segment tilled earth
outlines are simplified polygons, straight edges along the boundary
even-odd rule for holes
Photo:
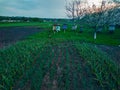
[[[29,35],[31,35],[42,31],[44,30],[37,28],[39,27],[0,27],[0,48],[1,48],[10,44],[17,42],[18,40],[22,40],[23,39]]]

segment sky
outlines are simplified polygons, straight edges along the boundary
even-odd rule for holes
[[[65,11],[66,13],[65,8],[65,4],[66,4],[65,0],[0,0],[0,16],[18,16],[33,17],[48,18],[65,18],[67,17]],[[93,3],[94,2],[95,4],[99,3],[97,2],[101,0],[88,0],[89,3]],[[71,0],[66,0],[69,1]]]
[[[20,16],[33,17],[48,18],[65,18],[67,17],[65,13],[65,0],[0,0],[0,16]]]

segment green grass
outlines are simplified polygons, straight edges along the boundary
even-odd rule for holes
[[[39,28],[39,26],[43,28],[44,28],[50,25],[50,23],[46,22],[45,23],[41,22],[9,22],[7,23],[0,23],[0,27],[12,27],[21,26],[19,27],[28,26],[38,26]]]
[[[118,29],[114,32],[116,33],[111,34],[107,31],[103,31],[102,33],[98,33],[97,35],[97,39],[95,41],[94,38],[94,34],[92,29],[86,30],[85,29],[83,33],[80,33],[77,29],[77,31],[68,30],[64,33],[63,31],[57,33],[57,32],[54,34],[51,29],[47,29],[50,30],[42,33],[39,33],[35,35],[28,37],[30,39],[46,38],[50,38],[51,40],[64,41],[70,41],[68,40],[77,41],[86,42],[98,44],[102,44],[107,45],[116,46],[120,45],[120,35],[119,37],[120,33],[120,29]]]
[[[94,80],[99,84],[102,88],[112,90],[117,90],[120,84],[120,74],[119,76],[120,72],[119,74],[120,67],[116,65],[116,64],[112,59],[111,61],[111,57],[110,59],[105,52],[103,52],[93,45],[87,44],[86,43],[82,44],[77,43],[76,46],[78,48],[79,52],[82,56],[86,62],[87,62],[90,67],[92,72],[95,76]]]
[[[21,88],[25,87],[29,80],[30,82],[30,88],[36,90],[40,89],[43,84],[43,79],[48,72],[49,74],[49,81],[45,82],[44,82],[47,87],[52,88],[52,84],[53,80],[58,80],[59,88],[63,88],[67,90],[68,90],[73,87],[75,88],[79,88],[79,86],[77,83],[80,81],[75,79],[80,77],[81,81],[82,88],[86,89],[88,88],[92,90],[92,88],[95,88],[94,83],[91,82],[97,82],[96,83],[98,87],[104,89],[117,90],[119,85],[120,85],[119,75],[119,71],[120,69],[115,63],[108,55],[97,48],[94,45],[85,43],[82,44],[78,42],[73,42],[74,46],[79,52],[80,57],[85,61],[81,61],[74,59],[70,58],[72,57],[71,55],[73,54],[75,58],[74,52],[75,53],[73,46],[71,47],[67,42],[65,43],[69,45],[67,46],[61,46],[60,43],[55,42],[54,44],[52,40],[52,42],[44,39],[42,40],[39,39],[35,40],[31,40],[20,42],[16,44],[2,50],[0,50],[0,77],[1,81],[0,84],[0,89],[3,90],[9,90],[13,88],[17,83],[17,87]],[[57,65],[63,69],[61,75],[57,74],[57,70],[58,66]],[[84,72],[86,72],[87,78],[87,80],[85,75]],[[86,68],[90,68],[89,71],[84,71],[89,69]],[[59,62],[58,64],[59,57],[60,58],[61,58]],[[57,45],[59,45],[55,48],[53,48]],[[89,75],[93,75],[90,78]],[[47,82],[51,82],[48,85]],[[89,86],[90,84],[91,88],[89,88]],[[86,82],[89,80],[90,82]],[[62,55],[64,56],[59,56]],[[60,77],[61,79],[58,78]]]
[[[37,26],[39,28],[43,28],[47,30],[47,32],[44,32],[47,34],[41,35],[41,33],[31,36],[31,38],[35,39],[40,38],[41,38],[41,36],[45,38],[48,38],[49,36],[54,39],[67,40],[72,40],[77,41],[77,40],[82,41],[98,44],[113,45],[117,46],[120,45],[120,29],[117,28],[115,31],[115,33],[111,34],[110,34],[108,30],[104,30],[100,33],[97,34],[97,39],[95,40],[93,39],[94,35],[94,31],[91,27],[90,29],[87,25],[82,25],[83,27],[83,33],[79,33],[79,28],[78,26],[78,30],[74,32],[74,31],[71,30],[71,28],[72,24],[68,24],[68,30],[64,33],[63,31],[58,33],[53,34],[52,29],[52,24],[53,26],[52,22],[47,22],[43,23],[37,22],[24,22],[26,23],[21,22],[19,23],[0,23],[0,27],[4,27],[19,26]],[[59,24],[62,26],[62,23]]]
[[[18,78],[19,79],[24,73],[24,71],[25,73],[27,69],[29,69],[34,61],[34,58],[35,60],[37,54],[41,52],[42,46],[44,45],[45,41],[35,40],[36,41],[27,40],[29,41],[25,41],[18,43],[14,44],[16,45],[9,46],[9,48],[7,48],[0,50],[0,81],[1,79],[0,85],[0,89],[5,90],[10,90]]]
[[[35,22],[15,22],[17,23],[12,22],[10,23],[0,23],[0,27],[7,27],[20,26],[37,26],[41,23],[38,22],[37,23]]]
[[[90,90],[93,90],[94,87],[97,87],[92,82],[96,82],[99,88],[111,90],[118,90],[118,89],[120,85],[120,72],[119,74],[120,67],[116,65],[116,63],[104,52],[103,52],[94,46],[94,44],[89,44],[86,42],[98,44],[112,45],[116,46],[120,45],[120,29],[117,29],[114,34],[110,34],[105,30],[101,33],[97,34],[97,38],[95,41],[93,38],[93,30],[90,28],[86,27],[83,33],[79,33],[79,31],[71,31],[70,28],[70,24],[68,29],[65,33],[62,31],[54,34],[52,31],[52,23],[35,23],[35,26],[44,28],[47,30],[44,32],[38,33],[34,35],[28,37],[23,41],[17,42],[16,44],[12,45],[11,45],[0,50],[0,89],[3,90],[12,90],[15,85],[18,84],[17,86],[23,88],[29,80],[30,81],[31,89],[37,90],[41,88],[43,84],[43,80],[46,74],[49,73],[50,77],[49,76],[51,83],[47,86],[51,88],[52,88],[52,84],[53,80],[58,80],[58,85],[62,88],[66,90],[69,90],[72,85],[75,89],[79,88],[78,82],[79,84],[79,80],[75,80],[80,77],[81,81],[82,88],[86,89],[90,88]],[[79,51],[79,56],[84,60],[84,64],[83,62],[78,60],[76,66],[75,60],[72,60],[71,57],[72,53],[75,53],[69,44],[69,41],[71,41],[75,48]],[[14,25],[10,24],[5,26],[24,26],[28,25],[29,26],[34,25],[33,23],[29,24],[19,23]],[[57,72],[57,63],[62,68],[63,68],[62,76],[58,75]],[[68,47],[64,47],[59,44],[64,42],[67,43]],[[86,78],[85,74],[84,76],[85,71],[83,70],[87,70],[87,75],[91,75],[91,77]],[[61,57],[61,62],[59,63],[57,62],[59,57],[60,59]],[[90,82],[86,82],[89,80]],[[81,42],[84,44],[79,43]],[[73,72],[70,71],[73,70]],[[0,25],[3,26],[5,25]]]

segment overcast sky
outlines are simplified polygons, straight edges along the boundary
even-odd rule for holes
[[[0,0],[0,16],[20,16],[33,17],[48,18],[65,18],[67,17],[65,13],[65,0]]]
[[[65,9],[65,4],[66,4],[65,0],[0,0],[0,16],[20,16],[33,17],[48,18],[65,18],[67,17],[65,13],[66,12]],[[84,1],[88,1],[89,4],[99,4],[97,3],[103,0],[86,0]],[[68,0],[66,1],[70,1],[72,0]],[[105,0],[107,1],[109,0]]]

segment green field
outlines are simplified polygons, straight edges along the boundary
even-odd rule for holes
[[[65,33],[62,31],[54,34],[52,30],[52,23],[17,23],[7,24],[3,23],[5,24],[0,24],[0,27],[19,26],[37,26],[37,27],[45,29],[45,31],[43,32],[38,33],[34,35],[26,37],[26,39],[21,41],[19,41],[15,44],[13,44],[2,49],[0,49],[0,90],[119,90],[120,88],[120,69],[119,64],[116,63],[108,54],[97,47],[98,44],[100,44],[112,46],[116,46],[120,45],[120,29],[116,29],[115,33],[111,34],[106,30],[103,30],[103,32],[97,34],[97,39],[95,40],[93,39],[94,31],[93,29],[88,27],[89,26],[84,25],[84,29],[83,33],[79,33],[79,29],[76,31],[71,31],[71,25],[70,23],[68,29]]]
[[[44,23],[38,22],[15,22],[17,23],[13,22],[9,22],[7,23],[5,22],[1,23],[0,21],[0,27],[18,27],[31,26],[37,26],[42,28],[46,28],[47,25],[47,27],[51,25],[52,24],[48,22]]]
[[[102,32],[97,34],[97,39],[95,40],[93,39],[94,35],[94,30],[86,25],[82,25],[83,27],[83,33],[80,33],[79,28],[80,28],[78,24],[78,29],[76,31],[72,31],[71,29],[72,25],[71,27],[72,24],[68,24],[68,30],[65,32],[67,33],[61,32],[54,34],[53,35],[52,28],[53,23],[51,22],[39,23],[41,22],[25,22],[23,23],[0,23],[0,27],[6,27],[21,26],[19,27],[28,26],[34,26],[42,28],[47,30],[47,33],[50,34],[51,38],[61,39],[66,40],[78,40],[88,42],[99,44],[112,45],[116,46],[117,44],[117,46],[120,45],[120,29],[118,28],[116,28],[115,32],[112,34],[109,33],[108,29],[104,28]],[[37,33],[39,34],[32,36],[32,38],[38,38],[42,36],[41,35],[43,34],[39,33],[41,34]],[[44,35],[41,37],[46,37],[48,36]],[[61,27],[62,25],[62,23],[64,22],[60,22]]]

